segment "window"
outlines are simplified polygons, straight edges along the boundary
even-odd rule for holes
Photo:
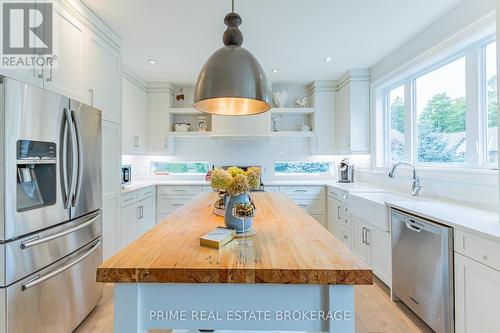
[[[487,156],[487,164],[496,164],[498,160],[498,142],[497,138],[498,132],[497,118],[498,114],[497,103],[497,76],[496,53],[496,41],[485,45],[485,80],[486,94],[487,126],[486,132],[487,136],[486,140]]]
[[[332,162],[277,162],[274,167],[275,171],[275,174],[289,175],[292,174],[305,174],[309,175],[328,174],[332,173]]]
[[[152,174],[155,175],[181,174],[206,174],[209,169],[209,162],[151,162],[151,166]]]
[[[476,168],[495,168],[498,163],[497,82],[496,44],[495,37],[491,36],[474,42],[446,57],[442,57],[434,63],[426,62],[426,66],[412,68],[409,75],[396,77],[393,81],[376,87],[377,95],[377,116],[376,161],[377,165],[386,165],[405,160],[418,164],[431,166],[442,165]]]
[[[388,95],[389,99],[390,125],[390,149],[392,162],[397,162],[404,159],[405,153],[405,110],[404,89],[404,85],[403,85],[389,91]]]
[[[418,162],[427,163],[459,163],[465,161],[466,133],[465,125],[466,117],[465,88],[465,56],[415,79],[416,93],[416,119],[418,131]]]

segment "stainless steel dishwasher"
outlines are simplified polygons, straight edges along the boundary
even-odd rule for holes
[[[453,237],[452,228],[414,216],[392,208],[391,214],[392,228],[391,232],[392,242],[392,295],[394,300],[401,300],[429,326],[437,333],[454,333],[454,321],[453,272]]]

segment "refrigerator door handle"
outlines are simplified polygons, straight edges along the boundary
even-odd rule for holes
[[[62,141],[62,148],[61,167],[63,188],[64,204],[64,209],[68,209],[70,201],[69,183],[68,174],[68,138],[69,134],[68,132],[71,125],[71,121],[68,117],[68,113],[66,109],[64,109],[64,120]]]
[[[83,172],[83,152],[82,143],[81,130],[78,118],[74,111],[71,111],[71,114],[74,125],[76,140],[76,148],[78,153],[77,158],[78,160],[77,167],[76,186],[73,195],[72,206],[75,207],[79,199],[80,195],[82,182]]]
[[[33,287],[57,275],[62,273],[80,262],[97,250],[101,244],[101,241],[98,241],[93,247],[84,254],[79,257],[73,261],[47,274],[43,276],[38,275],[26,282],[21,285],[21,290],[24,291]]]
[[[98,221],[101,216],[98,212],[98,214],[94,215],[87,221],[79,225],[74,227],[52,235],[42,238],[36,236],[25,241],[20,244],[21,249],[25,249],[56,239],[72,233],[78,230],[85,228],[90,225]]]

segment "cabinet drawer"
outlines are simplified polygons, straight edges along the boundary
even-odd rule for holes
[[[157,202],[157,209],[158,213],[170,213],[180,207],[193,198],[193,195],[158,195]]]
[[[352,240],[351,231],[345,228],[341,227],[340,230],[340,239],[344,244],[350,248],[352,248]]]
[[[331,186],[328,186],[328,195],[329,195],[340,201],[346,201],[348,198],[348,192]]]
[[[153,186],[152,186],[140,190],[139,192],[138,190],[138,200],[141,200],[156,196],[156,188]]]
[[[122,194],[121,199],[121,207],[125,207],[130,205],[138,201],[138,192],[136,191],[133,192],[124,194]]]
[[[161,194],[197,194],[202,193],[202,186],[160,186],[158,189],[158,193]]]
[[[495,269],[500,271],[500,244],[469,234],[455,228],[455,234],[454,249],[455,251]]]
[[[310,214],[313,215],[324,215],[325,211],[325,200],[323,199],[294,199],[292,198],[295,203],[300,207]]]
[[[281,188],[280,186],[280,191],[287,194],[292,196],[297,195],[311,195],[315,196],[324,195],[325,191],[324,187],[320,186],[313,187],[299,186],[301,187],[282,186]]]

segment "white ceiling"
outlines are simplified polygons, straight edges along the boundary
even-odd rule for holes
[[[336,79],[345,71],[351,68],[369,68],[391,53],[416,34],[462,1],[458,0],[302,0],[235,0],[235,11],[241,15],[243,22],[241,28],[244,38],[243,45],[256,56],[273,83],[306,83],[320,79]],[[193,85],[202,66],[210,54],[222,46],[222,35],[225,29],[223,18],[230,10],[231,2],[226,0],[84,0],[82,1],[106,22],[123,40],[123,63],[147,81],[168,81],[181,85]],[[149,64],[147,59],[156,59],[156,65]],[[322,60],[328,56],[333,59],[329,62]],[[270,72],[274,68],[280,69],[277,73]]]

